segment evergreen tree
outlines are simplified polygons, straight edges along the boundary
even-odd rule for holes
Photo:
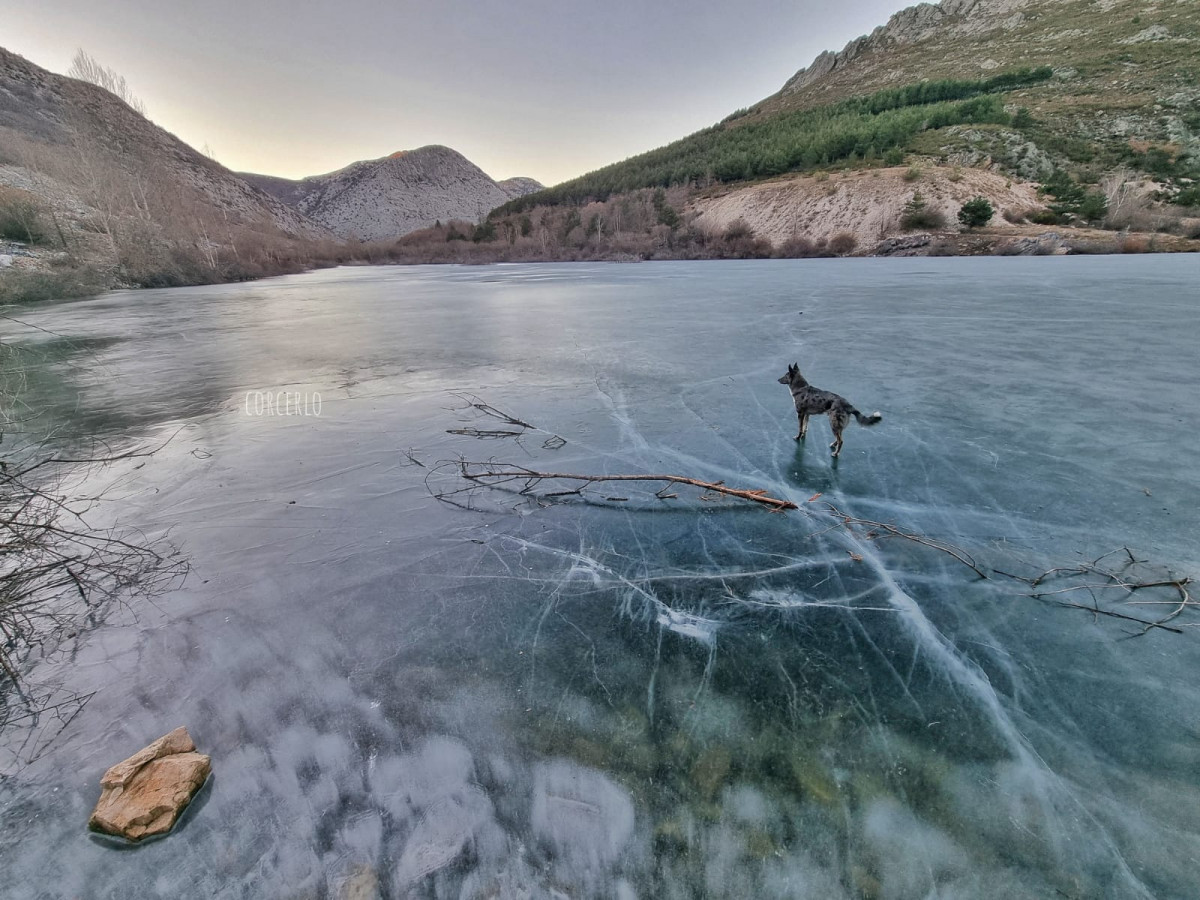
[[[980,195],[963,204],[958,214],[958,221],[968,228],[982,227],[990,221],[994,214],[994,209],[991,203],[985,198]]]

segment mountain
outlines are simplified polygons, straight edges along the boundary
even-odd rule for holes
[[[497,183],[462,155],[444,146],[432,145],[409,151],[400,151],[379,159],[357,162],[337,171],[296,181],[244,172],[241,177],[341,237],[372,241],[398,237],[449,220],[479,221],[495,207],[515,197],[542,189],[542,185],[531,178],[513,178]]]
[[[1182,154],[1194,163],[1200,160],[1200,4],[1188,0],[945,0],[904,9],[883,25],[837,52],[826,51],[788,80],[779,93],[758,105],[752,117],[769,117],[791,110],[819,106],[902,84],[949,78],[976,77],[1018,67],[1051,66],[1055,77],[1013,93],[1008,102],[1029,111],[1022,127],[1021,147],[1001,136],[946,142],[990,154],[1014,170],[1031,178],[1053,165],[1128,165],[1153,175],[1174,175],[1146,142],[1169,154],[1173,163]]]
[[[656,200],[654,226],[670,226],[669,252],[719,254],[721,232],[731,228],[743,253],[747,232],[773,243],[819,244],[843,233],[868,253],[911,230],[903,214],[909,202],[924,203],[926,230],[957,233],[957,212],[968,189],[993,201],[992,231],[1022,232],[1024,225],[1083,226],[1196,236],[1200,199],[1200,3],[1195,0],[947,0],[910,7],[839,51],[826,51],[787,80],[779,92],[693,135],[510,203],[492,213],[497,225],[542,209],[575,208],[586,224],[573,239],[566,226],[545,241],[572,244],[571,253],[598,252],[603,223],[618,223],[616,201],[645,191],[668,191]]]
[[[506,179],[498,182],[499,186],[511,199],[544,189],[544,185],[532,178],[519,176]]]
[[[137,284],[177,284],[257,274],[309,250],[300,246],[328,234],[292,208],[251,185],[139,114],[116,96],[92,84],[52,73],[0,48],[0,222],[12,220],[14,210],[37,222],[30,227],[69,264],[103,268],[109,280]]]
[[[218,213],[223,221],[257,227],[268,225],[293,236],[308,236],[320,232],[293,209],[256,189],[212,159],[206,157],[138,113],[108,91],[91,84],[51,73],[0,47],[0,163],[40,171],[68,187],[74,187],[87,194],[99,179],[127,177],[148,184],[142,193],[171,194],[177,203],[200,205]]]

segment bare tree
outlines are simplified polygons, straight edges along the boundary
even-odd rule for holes
[[[68,73],[70,77],[91,83],[112,93],[141,115],[146,116],[145,103],[133,93],[125,78],[114,70],[101,64],[80,47],[74,56]]]
[[[1133,170],[1122,167],[1105,176],[1099,184],[1107,202],[1107,213],[1110,221],[1117,222],[1125,220],[1138,199],[1137,184]]]

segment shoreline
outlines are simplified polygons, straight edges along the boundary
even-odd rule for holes
[[[582,262],[640,263],[644,262],[809,259],[877,259],[927,257],[1123,256],[1130,255],[1200,253],[1200,239],[1156,232],[1107,230],[1092,228],[1009,225],[1003,228],[983,228],[970,231],[920,231],[883,238],[868,252],[837,253],[826,250],[791,255],[777,248],[751,254],[714,253],[709,255],[670,252],[668,248],[645,255],[597,250],[553,256],[496,253],[494,247],[461,242],[447,244],[448,254],[402,256],[402,245],[395,248],[396,256],[378,256],[370,251],[341,260],[322,260],[292,271],[265,273],[261,276],[212,279],[170,287],[185,287],[241,283],[338,267],[389,265],[406,266],[433,265],[552,264]],[[35,306],[43,303],[103,295],[113,291],[159,289],[159,287],[110,283],[101,287],[105,272],[86,263],[56,272],[53,259],[60,252],[24,246],[0,272],[0,306]],[[32,282],[36,287],[27,296],[12,288],[12,276]],[[54,277],[66,288],[55,291]]]

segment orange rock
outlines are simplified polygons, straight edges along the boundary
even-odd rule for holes
[[[185,728],[181,727],[164,736],[132,756],[109,769],[101,779],[102,793],[89,821],[89,828],[135,841],[169,831],[212,770],[210,757],[196,752],[194,743]]]

